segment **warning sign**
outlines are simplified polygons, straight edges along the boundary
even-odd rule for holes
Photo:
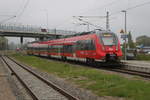
[[[120,33],[124,33],[124,31],[125,30],[121,29]]]

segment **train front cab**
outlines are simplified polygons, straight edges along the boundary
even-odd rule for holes
[[[122,52],[120,48],[120,43],[117,37],[114,33],[108,32],[101,32],[103,33],[98,33],[97,35],[99,40],[97,41],[99,42],[97,47],[99,47],[98,50],[98,54],[100,55],[101,59],[105,60],[107,62],[118,62],[120,57],[122,56]]]

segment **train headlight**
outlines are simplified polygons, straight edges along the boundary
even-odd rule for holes
[[[105,51],[105,47],[103,46],[102,45],[102,50]]]
[[[118,51],[118,46],[116,46],[116,51]]]

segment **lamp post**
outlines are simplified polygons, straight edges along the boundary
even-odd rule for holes
[[[123,12],[125,15],[125,23],[124,27],[125,31],[125,35],[126,35],[127,35],[127,11],[125,10],[120,11]],[[124,41],[125,39],[124,46],[124,56],[125,54],[124,58],[126,61],[127,57],[126,59],[127,49],[127,39],[125,38],[127,38],[126,36],[125,37]]]

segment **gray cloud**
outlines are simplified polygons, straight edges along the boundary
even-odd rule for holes
[[[5,23],[12,23],[17,21],[17,23],[18,23],[41,26],[46,27],[46,13],[48,13],[48,18],[49,28],[56,28],[76,30],[78,31],[81,30],[81,31],[86,30],[86,26],[78,26],[71,23],[78,22],[72,18],[72,16],[87,15],[99,15],[101,16],[106,15],[106,11],[110,11],[110,13],[114,13],[135,5],[140,4],[144,2],[149,2],[146,0],[96,0],[29,0],[29,3],[27,7],[21,17],[19,19],[18,17],[7,22]],[[145,6],[134,9],[127,12],[127,22],[128,26],[127,29],[132,31],[133,36],[134,38],[140,35],[148,35],[150,36],[149,32],[150,32],[149,24],[150,12],[149,14],[150,5],[145,5]],[[27,0],[1,0],[0,3],[0,15],[13,15],[18,14],[22,11],[23,7]],[[120,29],[124,28],[124,16],[121,12],[111,17],[114,17],[114,19],[110,19],[111,30],[119,34]],[[105,19],[89,19],[88,21],[94,24],[100,25],[101,26],[105,28]],[[0,21],[6,19],[10,16],[0,16]],[[93,27],[90,28],[93,29]]]

